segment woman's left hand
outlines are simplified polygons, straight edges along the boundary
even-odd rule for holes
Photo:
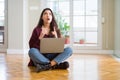
[[[57,33],[55,28],[54,26],[54,31],[52,31],[52,33],[55,37],[56,39],[57,37]]]

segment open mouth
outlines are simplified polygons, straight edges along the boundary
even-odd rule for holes
[[[50,20],[50,18],[47,18],[47,20]]]

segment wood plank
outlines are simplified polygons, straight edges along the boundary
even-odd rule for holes
[[[25,55],[13,55],[15,54],[10,55],[0,54],[0,80],[120,80],[119,74],[120,76],[120,62],[116,61],[111,55],[85,55],[75,54],[70,57],[67,61],[69,61],[70,65],[70,67],[66,70],[53,70],[45,71],[37,73],[34,70],[36,69],[33,67],[28,67],[27,64],[29,60],[29,58],[27,54]]]

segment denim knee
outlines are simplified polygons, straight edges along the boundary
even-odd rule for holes
[[[73,53],[73,51],[71,47],[66,47],[65,50],[69,53],[67,54],[72,55]]]
[[[30,48],[29,53],[28,52],[29,56],[30,56],[34,54],[34,53],[38,51],[36,48]]]

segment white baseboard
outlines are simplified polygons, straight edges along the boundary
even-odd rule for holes
[[[73,53],[82,54],[113,54],[113,50],[73,50]],[[7,54],[27,54],[29,49],[7,49]]]
[[[120,50],[114,50],[114,56],[117,56],[115,57],[120,58]]]
[[[77,53],[80,54],[78,53],[83,54],[113,54],[113,50],[73,50],[73,53]]]
[[[112,56],[116,61],[120,62],[120,50],[115,50]]]
[[[7,54],[24,54],[28,53],[28,49],[7,49]]]

